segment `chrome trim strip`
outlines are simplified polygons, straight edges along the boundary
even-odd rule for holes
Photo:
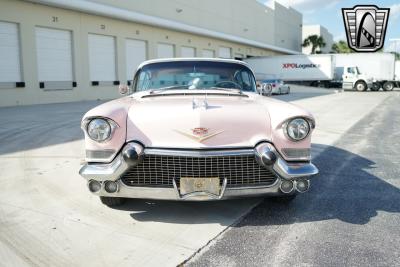
[[[319,173],[319,171],[315,165],[310,162],[311,163],[303,163],[291,164],[286,162],[282,159],[278,157],[277,161],[276,162],[273,166],[273,170],[281,177],[285,179],[295,179],[303,177],[308,177],[313,176]]]
[[[167,188],[157,187],[134,187],[128,186],[124,184],[118,179],[119,186],[120,185],[118,193],[108,193],[103,190],[97,193],[93,193],[94,195],[103,196],[115,197],[132,198],[151,199],[168,200],[191,201],[212,201],[236,198],[243,197],[249,197],[282,195],[284,194],[279,190],[280,179],[278,178],[276,183],[272,186],[268,187],[246,188],[226,188],[224,192],[221,192],[220,197],[210,196],[206,194],[199,192],[199,194],[191,194],[186,197],[181,198],[177,194],[177,190],[172,187]]]
[[[311,159],[311,149],[309,148],[305,149],[289,148],[283,148],[282,147],[281,152],[286,158],[287,159],[301,161],[310,161]],[[302,153],[304,154],[300,156],[297,154],[298,155],[293,155],[290,153]]]
[[[254,155],[254,149],[240,149],[232,150],[234,149],[226,150],[189,150],[159,149],[155,149],[147,148],[144,150],[144,154],[151,155],[175,156],[200,157],[224,156],[241,155]]]

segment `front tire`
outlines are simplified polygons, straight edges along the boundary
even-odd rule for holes
[[[363,81],[358,81],[357,83],[356,81],[355,87],[354,85],[355,90],[360,92],[365,91],[366,91],[367,87],[367,84]]]
[[[386,91],[392,91],[394,88],[394,83],[392,82],[385,82],[383,85],[383,90]]]
[[[111,197],[107,197],[101,196],[100,199],[102,203],[110,207],[114,207],[119,206],[125,203],[126,199],[125,198]]]

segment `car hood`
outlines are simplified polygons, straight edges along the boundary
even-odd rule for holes
[[[257,96],[252,94],[245,95],[231,94],[197,94],[187,95],[167,94],[143,95],[137,96],[129,109],[127,119],[127,141],[138,141],[147,147],[168,148],[219,148],[242,147],[253,147],[262,140],[271,141],[271,128],[270,117],[266,107],[260,102],[256,100]]]

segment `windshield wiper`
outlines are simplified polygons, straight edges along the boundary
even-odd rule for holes
[[[188,85],[173,85],[175,86],[171,86],[154,89],[151,89],[149,93],[151,94],[158,93],[164,91],[172,90],[177,89],[188,89]]]
[[[235,88],[231,88],[217,87],[209,87],[208,89],[218,90],[230,92],[235,91],[240,94],[242,94],[242,92],[243,94],[242,89]]]

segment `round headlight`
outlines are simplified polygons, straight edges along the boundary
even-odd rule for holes
[[[100,119],[95,119],[91,120],[87,126],[87,133],[90,138],[95,141],[100,142],[107,140],[110,137],[111,133],[111,126],[107,120],[98,118]]]
[[[310,131],[310,126],[307,120],[301,118],[297,118],[288,122],[286,130],[288,135],[292,140],[297,141],[303,140],[303,139],[307,137]]]

